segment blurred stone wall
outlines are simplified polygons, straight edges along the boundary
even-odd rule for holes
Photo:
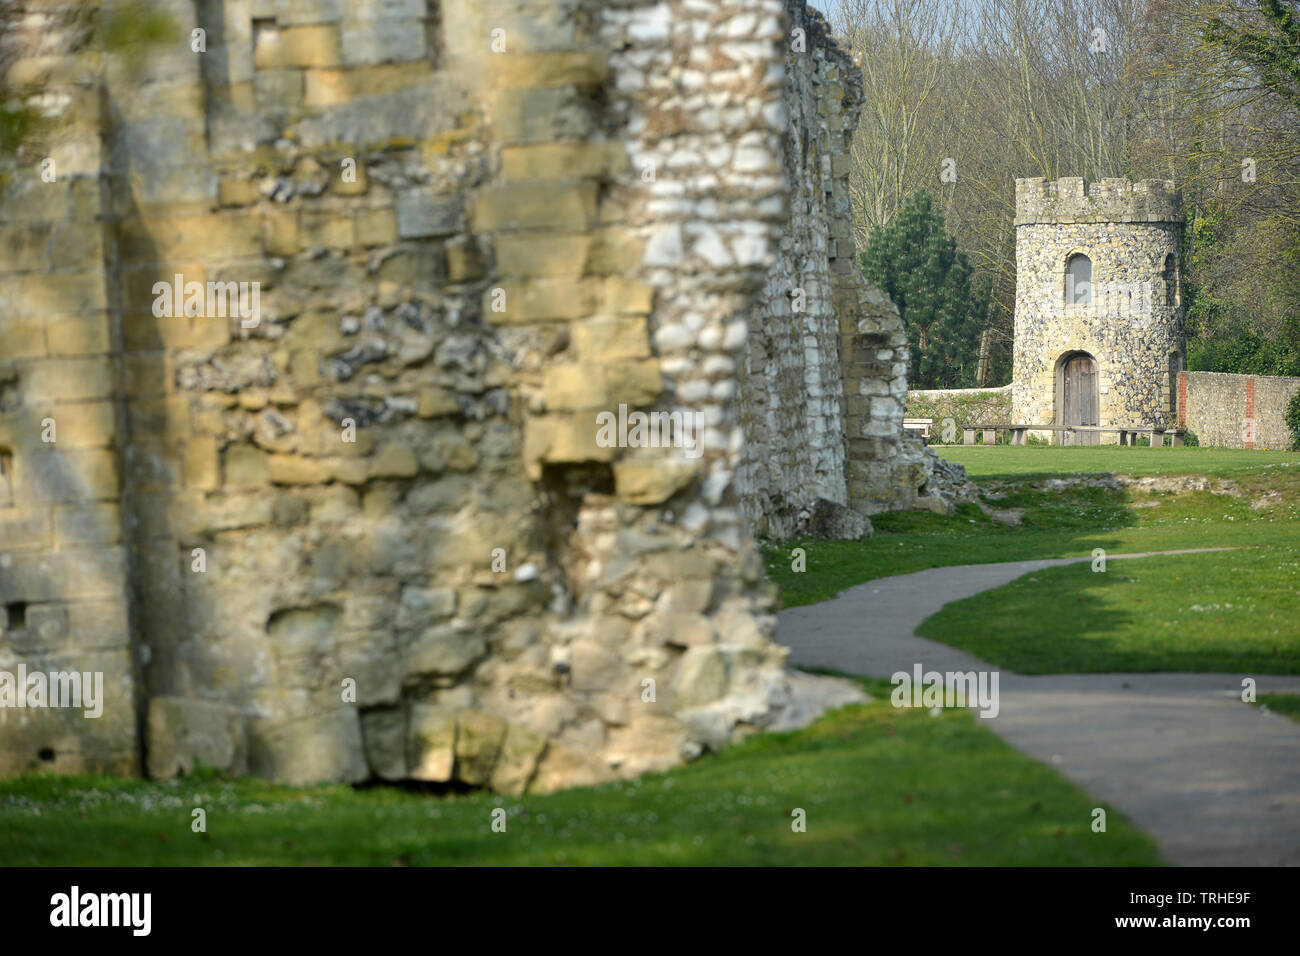
[[[670,766],[764,727],[790,726],[853,694],[791,674],[775,637],[774,596],[751,534],[786,527],[789,496],[815,494],[867,511],[911,502],[918,467],[897,464],[906,360],[896,309],[857,277],[848,223],[844,152],[860,98],[851,64],[802,5],[773,0],[156,0],[179,34],[131,55],[103,55],[91,40],[80,3],[9,2],[3,59],[10,86],[29,89],[50,124],[4,171],[0,207],[0,501],[0,668],[103,670],[108,682],[103,716],[0,708],[0,769],[108,770],[170,776],[201,763],[293,782],[412,778],[522,792],[588,783]],[[599,422],[641,410],[677,414],[669,447],[605,440]],[[805,281],[814,309],[792,324],[787,287]],[[246,313],[220,309],[242,287]],[[795,29],[806,31],[806,49],[788,54]],[[761,342],[785,357],[763,365]],[[789,448],[777,473],[757,472]]]
[[[746,439],[737,480],[744,512],[755,533],[780,540],[793,534],[812,505],[821,498],[864,514],[912,504],[916,485],[902,461],[901,435],[907,356],[902,320],[889,298],[862,279],[852,234],[848,184],[850,147],[862,105],[860,70],[833,39],[824,17],[798,0],[787,0],[789,41],[785,46],[785,93],[778,108],[785,136],[780,152],[790,188],[788,214],[760,295],[751,311],[738,396]],[[735,337],[746,331],[737,323]]]

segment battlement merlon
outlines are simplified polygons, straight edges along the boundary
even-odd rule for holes
[[[1016,225],[1046,223],[1129,222],[1183,222],[1181,194],[1173,181],[1152,179],[1133,181],[1122,178],[1101,179],[1088,186],[1081,177],[1063,177],[1055,181],[1037,177],[1016,179]]]

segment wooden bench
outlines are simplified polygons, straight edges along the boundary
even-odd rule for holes
[[[1002,433],[1008,433],[1010,445],[1024,445],[1026,432],[1038,426],[1011,424],[983,425],[963,426],[963,445],[976,445],[976,434],[983,432],[983,444],[988,445],[997,443]],[[1045,426],[1049,430],[1057,430],[1057,426]]]
[[[1170,447],[1182,446],[1185,431],[1180,429],[1162,429],[1152,426],[1082,426],[1007,424],[962,426],[963,445],[975,445],[977,433],[983,432],[983,445],[995,444],[1003,432],[1009,435],[1009,444],[1015,446],[1025,445],[1028,431],[1050,431],[1062,433],[1067,440],[1077,432],[1102,433],[1117,433],[1120,446],[1136,447],[1138,435],[1148,435],[1150,447],[1163,447],[1166,434],[1170,439]]]
[[[1164,447],[1165,435],[1170,437],[1170,447],[1178,447],[1182,445],[1185,431],[1178,429],[1163,429],[1153,426],[1127,426],[1067,426],[1068,432],[1117,433],[1120,446],[1136,447],[1139,435],[1147,435],[1150,447]]]
[[[933,418],[905,418],[903,424],[905,429],[916,430],[920,430],[924,438],[929,439],[931,434],[931,429],[933,422]]]

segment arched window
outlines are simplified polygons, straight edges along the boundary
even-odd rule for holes
[[[1092,263],[1088,256],[1081,254],[1073,254],[1067,259],[1065,273],[1065,301],[1067,305],[1086,305],[1092,303]]]
[[[1163,274],[1165,286],[1165,305],[1174,308],[1177,304],[1177,285],[1178,279],[1176,262],[1173,253],[1165,256]]]

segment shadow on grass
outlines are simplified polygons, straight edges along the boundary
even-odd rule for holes
[[[784,543],[768,543],[764,548],[767,576],[779,585],[784,608],[830,600],[843,589],[876,578],[909,573],[936,567],[1083,555],[1098,547],[1110,551],[1123,549],[1125,541],[1114,533],[1137,526],[1139,519],[1120,491],[1101,488],[1073,489],[1070,496],[1028,488],[1021,488],[993,502],[999,509],[1020,509],[1021,524],[1009,525],[990,518],[973,503],[962,504],[952,516],[919,511],[892,512],[872,516],[875,532],[872,538],[850,541],[801,538]]]
[[[949,604],[919,625],[918,634],[968,651],[993,664],[1024,674],[1126,672],[1300,673],[1300,636],[1292,625],[1300,611],[1300,570],[1291,547],[1273,544],[1227,552],[1161,556],[1112,563],[1100,574],[1085,562],[1034,571],[1004,586]]]

